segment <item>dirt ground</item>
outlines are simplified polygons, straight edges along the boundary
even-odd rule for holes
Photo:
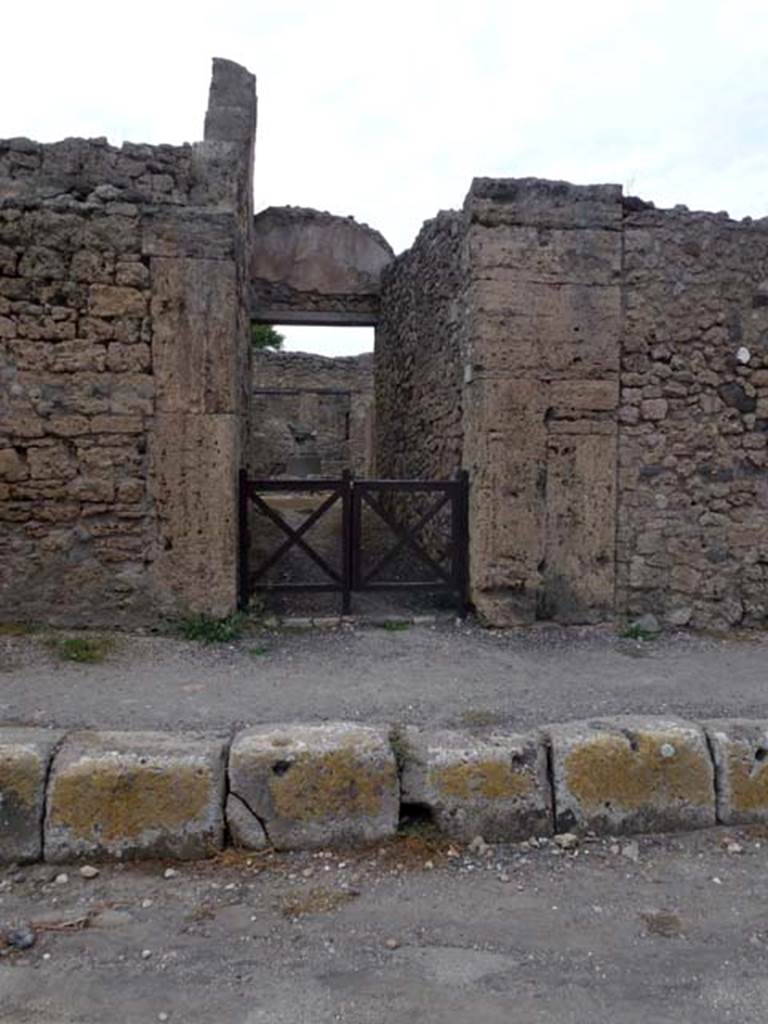
[[[485,857],[418,831],[369,850],[245,856],[229,852],[213,862],[169,864],[100,865],[97,878],[83,878],[77,865],[0,868],[0,936],[15,928],[30,929],[35,943],[25,950],[0,946],[0,1024],[142,1024],[154,1021],[230,1024],[440,1024],[648,1024],[762,1022],[768,997],[768,830],[754,828],[625,840],[584,840],[573,854],[550,843],[494,847]],[[497,632],[448,622],[405,628],[346,627],[331,631],[260,631],[233,643],[213,647],[145,633],[109,637],[103,662],[87,665],[64,660],[52,634],[0,635],[0,722],[74,727],[181,728],[228,733],[237,725],[269,721],[347,719],[526,729],[544,722],[632,711],[705,717],[734,714],[768,717],[766,674],[768,639],[758,635],[722,638],[674,634],[651,641],[625,639],[610,628]]]
[[[410,1024],[415,1018],[425,1024],[710,1024],[762,1022],[768,997],[768,841],[765,830],[715,830],[681,836],[583,842],[575,853],[561,853],[553,845],[497,847],[486,857],[412,838],[350,855],[326,852],[252,857],[174,866],[176,876],[165,878],[166,864],[102,866],[97,878],[85,880],[76,867],[37,866],[0,871],[0,924],[32,927],[37,939],[32,948],[0,954],[0,1023],[5,1024],[145,1024],[160,1021],[182,1024]]]
[[[548,628],[503,632],[486,630],[472,624],[457,625],[449,621],[400,629],[353,626],[332,630],[262,631],[231,644],[208,646],[163,636],[118,634],[101,664],[81,664],[62,660],[45,633],[26,636],[0,635],[0,723],[44,726],[185,729],[227,733],[235,726],[285,720],[317,721],[339,719],[521,729],[549,722],[629,712],[707,717],[733,714],[768,718],[768,635],[748,634],[719,638],[676,633],[652,641],[621,638],[615,628]]]

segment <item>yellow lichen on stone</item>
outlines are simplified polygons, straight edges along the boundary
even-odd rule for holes
[[[299,754],[283,774],[273,776],[270,781],[270,790],[275,810],[280,817],[301,821],[321,820],[340,816],[374,816],[379,813],[383,796],[396,784],[395,764],[376,769],[358,757],[352,749],[346,748],[319,755]]]
[[[147,830],[177,828],[197,818],[206,810],[210,797],[210,778],[208,772],[188,765],[161,770],[150,765],[111,765],[87,760],[54,777],[51,799],[50,824],[69,829],[76,838],[109,842],[137,838]]]
[[[637,733],[635,750],[623,736],[608,733],[587,741],[572,750],[565,759],[565,782],[570,792],[585,807],[595,809],[608,803],[616,809],[636,810],[652,802],[657,795],[682,800],[691,805],[707,805],[714,798],[709,760],[701,753],[691,749],[679,735],[674,733]],[[661,748],[665,746],[671,746],[675,752],[670,756],[665,756]]]
[[[728,758],[728,777],[731,793],[731,808],[735,811],[742,812],[768,810],[768,763],[756,764],[745,749],[732,748]]]
[[[33,752],[26,750],[15,750],[8,753],[0,754],[0,794],[4,795],[9,794],[17,805],[28,807],[33,807],[37,801],[40,782],[41,766],[38,758]]]
[[[535,784],[534,780],[529,774],[513,770],[511,765],[499,760],[488,759],[481,761],[472,761],[430,769],[429,778],[431,785],[444,796],[467,800],[476,798],[493,799],[509,799],[523,796],[531,792]]]

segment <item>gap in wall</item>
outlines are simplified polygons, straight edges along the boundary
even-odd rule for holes
[[[303,326],[274,324],[276,330],[285,337],[283,351],[299,351],[331,357],[344,356],[354,356],[366,352],[372,352],[374,347],[374,327],[324,326]]]

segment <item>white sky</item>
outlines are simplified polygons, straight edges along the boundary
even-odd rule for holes
[[[259,107],[255,208],[293,203],[353,215],[379,229],[398,252],[410,245],[422,222],[440,209],[460,206],[473,176],[542,176],[579,182],[620,182],[627,191],[665,206],[677,204],[758,217],[768,213],[768,0],[313,0],[132,0],[127,4],[106,0],[0,0],[0,137],[24,135],[46,142],[69,135],[106,136],[112,141],[183,142],[201,138],[212,56],[236,59],[258,75]],[[370,346],[371,331],[348,329],[324,344],[324,351],[351,352]],[[301,329],[285,329],[291,347],[309,347]]]

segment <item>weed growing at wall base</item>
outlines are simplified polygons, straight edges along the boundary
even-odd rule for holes
[[[402,620],[387,620],[382,625],[384,629],[390,632],[399,632],[409,630],[410,623]]]
[[[644,628],[636,623],[629,626],[620,633],[621,638],[648,641],[656,639],[659,633]]]
[[[113,638],[100,636],[76,635],[74,636],[48,636],[45,641],[46,646],[61,660],[87,664],[102,663],[114,645]]]
[[[175,630],[183,639],[200,642],[206,644],[225,643],[241,639],[245,623],[245,616],[240,612],[226,617],[218,618],[202,614],[191,616],[177,622]]]

